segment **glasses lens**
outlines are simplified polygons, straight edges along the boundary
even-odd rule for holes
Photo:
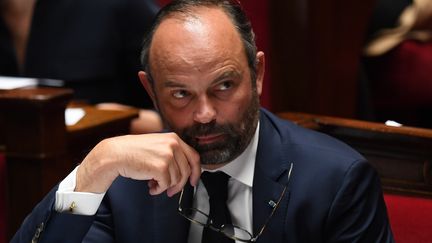
[[[189,208],[185,208],[187,209],[183,209],[181,212],[186,218],[204,226],[208,224],[208,216],[200,211],[195,209]]]
[[[225,225],[221,228],[221,232],[227,236],[227,237],[234,238],[238,240],[245,241],[249,241],[252,237],[252,235],[247,231],[238,227],[231,225]]]

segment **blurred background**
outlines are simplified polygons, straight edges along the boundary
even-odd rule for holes
[[[368,158],[381,176],[385,190],[430,198],[417,204],[408,199],[406,210],[400,211],[400,198],[386,197],[393,218],[393,226],[401,242],[430,242],[430,214],[432,206],[432,130],[419,128],[432,128],[432,44],[432,0],[267,0],[241,0],[242,5],[250,19],[257,37],[257,47],[266,53],[266,70],[261,105],[275,113],[290,112],[307,113],[299,116],[293,113],[284,117],[304,126],[323,132],[347,142]],[[104,138],[122,134],[160,131],[161,123],[137,77],[137,73],[140,69],[139,54],[143,37],[158,9],[170,1],[163,0],[0,0],[0,76],[44,78],[64,81],[66,87],[73,90],[20,89],[9,91],[0,90],[0,243],[10,239],[26,215],[49,189],[69,172],[97,142]],[[77,125],[64,126],[64,109],[81,105],[87,114]],[[409,127],[396,128],[382,125],[390,119]],[[379,123],[362,122],[357,120],[374,121]],[[348,121],[340,118],[357,119]]]
[[[432,29],[430,0],[373,0],[353,1],[331,0],[303,0],[275,1],[243,0],[241,3],[249,16],[257,36],[257,46],[266,53],[266,76],[262,101],[263,106],[275,112],[294,111],[383,122],[391,120],[410,126],[432,127],[432,77],[428,73],[432,64],[432,46],[429,33]],[[366,53],[365,48],[385,31],[403,32],[384,37],[389,38],[391,43],[378,53]],[[402,14],[411,11],[409,18],[412,24],[400,23]],[[423,38],[411,34],[421,29]],[[166,4],[169,0],[160,0],[161,5]]]

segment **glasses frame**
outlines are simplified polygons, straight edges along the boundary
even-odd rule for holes
[[[287,190],[287,186],[289,182],[291,175],[293,165],[291,162],[290,168],[288,174],[288,180],[287,184],[284,188],[271,213],[263,225],[255,236],[254,236],[248,231],[242,228],[232,224],[230,225],[235,229],[239,229],[247,233],[251,238],[247,240],[239,238],[234,235],[229,235],[224,232],[223,229],[226,225],[221,225],[220,227],[216,227],[212,224],[213,220],[209,216],[209,215],[198,209],[193,207],[188,209],[199,213],[207,217],[209,222],[205,224],[191,218],[184,214],[184,210],[181,205],[184,191],[184,189],[182,189],[179,199],[178,208],[178,213],[193,223],[200,225],[204,227],[207,227],[215,231],[220,233],[229,238],[237,241],[246,242],[256,242],[259,237],[261,236],[270,220],[276,211]]]

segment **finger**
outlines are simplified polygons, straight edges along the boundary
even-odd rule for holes
[[[167,196],[170,197],[171,197],[181,191],[181,189],[179,190],[178,191],[177,187],[170,187],[172,188],[168,188],[167,191]]]
[[[150,183],[149,186],[149,191],[150,195],[158,195],[164,192],[169,188],[165,186],[163,186],[159,183],[156,180],[155,183]]]
[[[164,161],[160,161],[154,168],[154,172],[152,180],[156,182],[155,183],[151,182],[150,194],[153,195],[159,194],[171,187],[171,171],[170,165],[175,161],[168,162]]]
[[[198,153],[191,147],[182,140],[179,137],[180,142],[179,142],[190,167],[190,182],[192,186],[196,186],[200,178],[201,172],[200,158]]]
[[[167,195],[171,197],[171,196],[176,194],[176,193],[180,192],[186,183],[191,173],[191,170],[189,164],[185,155],[183,151],[181,150],[176,150],[174,154],[177,166],[178,166],[181,175],[180,179],[176,185],[174,185],[167,190]]]
[[[169,188],[170,187],[172,187],[178,184],[181,180],[182,176],[181,171],[177,162],[175,158],[175,149],[173,152],[173,157],[171,161],[169,162],[168,167],[168,171],[170,178]]]
[[[152,179],[148,181],[148,187],[150,188],[154,188],[158,185],[157,181],[156,181],[153,179]]]
[[[152,179],[148,181],[149,193],[152,195],[156,195],[160,193],[156,193],[159,191],[158,188],[159,187],[157,181],[153,179]]]

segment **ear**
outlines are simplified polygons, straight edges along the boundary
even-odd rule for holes
[[[156,109],[158,109],[155,95],[153,85],[149,80],[147,74],[143,71],[139,71],[138,74],[138,76],[140,80],[146,91],[149,95],[152,100],[153,104]]]
[[[264,52],[260,51],[259,51],[256,56],[257,66],[257,71],[256,82],[257,92],[260,97],[262,90],[264,78],[265,68],[265,57]]]

